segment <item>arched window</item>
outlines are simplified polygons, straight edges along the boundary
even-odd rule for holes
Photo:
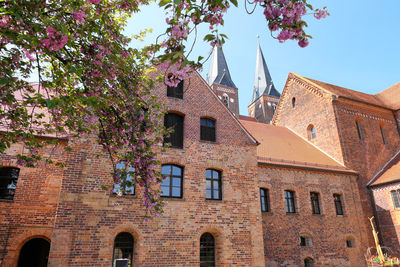
[[[307,128],[308,138],[308,140],[314,140],[316,137],[316,131],[314,125],[310,124]]]
[[[206,199],[222,200],[222,192],[221,188],[222,184],[221,179],[221,172],[216,170],[211,169],[207,169],[206,172]]]
[[[319,193],[315,192],[310,192],[310,196],[312,208],[312,213],[315,214],[321,214],[320,205],[319,197]]]
[[[314,261],[313,259],[308,257],[309,258],[305,258],[304,261],[304,266],[307,267],[314,267]]]
[[[215,241],[213,235],[209,233],[205,233],[201,236],[200,241],[200,267],[215,267]]]
[[[358,135],[359,139],[361,140],[363,139],[361,127],[360,122],[361,121],[357,120],[355,122]]]
[[[132,267],[133,265],[133,256],[134,240],[133,236],[129,233],[125,232],[122,232],[117,235],[114,241],[113,260],[113,267],[125,266]]]
[[[0,168],[0,199],[13,200],[17,184],[20,169],[19,168],[9,167],[4,167]]]
[[[300,246],[305,247],[311,247],[312,245],[312,237],[306,234],[302,234],[300,237]]]
[[[216,126],[215,120],[208,118],[201,118],[200,121],[200,139],[203,140],[215,142],[216,141],[216,137],[215,124]]]
[[[175,165],[163,165],[162,168],[161,173],[165,178],[162,183],[161,186],[161,192],[162,190],[161,196],[166,197],[178,198],[182,198],[183,176],[183,168],[179,166]]]
[[[342,204],[341,195],[339,194],[333,194],[335,207],[336,210],[336,214],[339,215],[343,215],[343,208]]]
[[[296,105],[296,99],[294,96],[292,99],[292,107],[294,108]]]
[[[178,148],[183,148],[183,129],[184,117],[180,115],[173,113],[169,113],[165,115],[164,120],[164,125],[167,129],[171,129],[172,127],[173,132],[168,135],[170,136],[164,136],[164,143],[170,143],[172,148],[173,147]]]
[[[229,107],[229,99],[228,95],[224,94],[222,97],[222,100],[224,104],[228,107]]]
[[[386,144],[386,140],[384,132],[383,125],[380,125],[380,130],[383,143],[384,144]]]
[[[349,248],[353,248],[355,247],[355,243],[354,238],[350,237],[347,237],[346,240],[346,246]]]
[[[295,192],[293,191],[285,190],[284,192],[286,208],[286,212],[289,213],[296,213],[295,202]]]

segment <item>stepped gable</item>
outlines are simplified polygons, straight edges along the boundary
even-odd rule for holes
[[[268,163],[280,165],[284,165],[313,168],[327,170],[355,173],[355,172],[345,167],[304,139],[285,127],[278,126],[255,122],[247,120],[239,120],[242,124],[257,140],[260,144],[257,148],[257,152],[258,162],[263,163]]]
[[[375,95],[368,94],[342,87],[334,85],[320,81],[308,78],[303,78],[340,97],[342,97],[361,102],[378,106],[389,109],[395,109],[395,110],[400,108],[400,82],[379,93]]]
[[[398,151],[398,152],[392,159],[387,162],[384,166],[374,177],[368,184],[370,186],[375,186],[389,183],[398,182],[400,181],[400,151]]]

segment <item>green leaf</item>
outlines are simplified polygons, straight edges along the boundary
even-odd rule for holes
[[[5,84],[9,82],[9,79],[5,77],[0,79],[0,84]]]

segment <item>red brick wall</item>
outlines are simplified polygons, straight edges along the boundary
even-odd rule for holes
[[[284,90],[281,96],[280,103],[274,117],[273,122],[274,125],[285,126],[289,128],[306,139],[308,138],[307,129],[310,124],[314,125],[316,132],[316,139],[312,140],[313,144],[343,164],[343,158],[334,110],[331,103],[333,98],[330,94],[318,87],[305,82],[294,74],[290,72]],[[294,108],[292,105],[292,99],[296,98],[296,104]]]
[[[394,253],[394,257],[400,255],[400,209],[396,209],[394,206],[391,195],[391,190],[400,190],[400,184],[397,183],[392,184],[374,187],[372,189],[372,193],[374,197],[375,205],[378,221],[379,226],[380,234],[382,238],[381,245],[391,248]]]
[[[266,266],[303,266],[305,257],[310,257],[314,259],[314,266],[365,266],[364,254],[366,250],[366,233],[360,229],[362,211],[356,182],[357,176],[326,172],[296,169],[287,167],[274,167],[267,165],[260,165],[259,170],[260,187],[269,188],[269,193],[271,212],[263,212],[263,225],[265,249]],[[290,190],[295,191],[296,214],[286,214],[284,190]],[[312,214],[312,210],[310,198],[310,192],[318,192],[320,199],[321,215]],[[344,215],[336,215],[333,197],[334,193],[341,193]],[[313,246],[309,247],[300,246],[300,234],[311,234]],[[345,240],[349,237],[354,238],[356,248],[347,248]]]

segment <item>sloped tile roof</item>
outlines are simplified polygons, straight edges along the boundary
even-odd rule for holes
[[[400,181],[400,150],[392,159],[388,161],[385,165],[374,177],[369,183],[368,185],[373,186]]]
[[[396,84],[379,93],[375,95],[378,99],[393,109],[398,110],[396,109],[400,109],[400,82]]]
[[[249,131],[251,135],[255,137],[260,144],[257,148],[257,153],[258,161],[261,162],[283,165],[311,167],[327,170],[332,170],[350,172],[356,173],[355,172],[345,167],[304,139],[285,127],[277,126],[246,120],[240,120],[243,126]]]

